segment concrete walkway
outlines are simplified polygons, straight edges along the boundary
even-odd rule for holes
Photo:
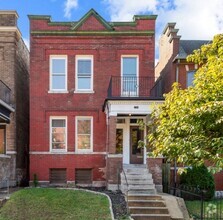
[[[161,195],[164,200],[169,211],[169,213],[172,219],[175,220],[188,220],[190,219],[184,200],[182,198],[176,197],[168,194],[162,193],[158,194]]]

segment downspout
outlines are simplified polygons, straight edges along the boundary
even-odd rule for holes
[[[107,187],[105,188],[108,188],[108,157],[109,151],[108,153],[109,147],[109,107],[107,103],[106,119],[106,129],[107,127],[106,136],[106,183]]]
[[[177,59],[176,73],[176,82],[179,82],[179,67],[180,59]]]

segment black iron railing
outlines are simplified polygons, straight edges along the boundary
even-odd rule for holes
[[[214,197],[210,199],[209,197],[207,200],[206,196],[207,190],[200,190],[199,188],[185,187],[187,188],[178,186],[177,188],[173,187],[169,187],[169,193],[178,197],[179,197],[183,198],[187,207],[189,214],[192,219],[201,220],[222,220],[223,218],[223,194],[220,192],[216,192]]]
[[[134,98],[138,97],[140,98],[145,97],[150,98],[148,97],[152,97],[151,92],[152,87],[154,86],[155,78],[153,77],[144,77],[126,76],[122,77],[116,76],[112,76],[109,84],[108,93],[108,98],[116,98],[123,97]]]
[[[11,100],[11,90],[1,79],[0,81],[0,100],[4,101],[5,103],[10,104]]]

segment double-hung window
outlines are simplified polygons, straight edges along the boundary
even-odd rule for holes
[[[93,56],[79,56],[79,54],[76,58],[76,91],[81,92],[85,92],[92,91],[93,89]]]
[[[6,152],[6,143],[5,145],[6,141],[6,130],[5,125],[0,125],[0,154],[5,154]]]
[[[85,151],[89,152],[90,151],[91,153],[92,149],[93,137],[92,138],[93,130],[93,118],[91,117],[77,117],[76,120],[76,150],[80,152],[85,152]]]
[[[67,91],[67,56],[65,55],[54,55],[50,56],[50,91],[57,92],[63,92]]]
[[[194,77],[195,71],[195,70],[191,71],[188,71],[187,74],[187,87],[192,86],[193,86]]]
[[[65,117],[51,117],[50,120],[50,147],[51,151],[59,151],[57,152],[66,151],[67,149],[67,118]]]

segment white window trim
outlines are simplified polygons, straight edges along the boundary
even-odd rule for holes
[[[61,153],[67,152],[67,135],[68,137],[67,130],[67,116],[50,116],[50,132],[49,130],[50,134],[50,152],[63,152]],[[52,120],[56,120],[57,119],[64,119],[65,121],[65,133],[66,131],[65,140],[65,149],[52,149]]]
[[[67,55],[50,55],[50,64],[49,62],[50,70],[50,78],[49,82],[50,80],[49,84],[50,82],[49,88],[51,89],[47,92],[50,93],[67,93]],[[53,89],[52,86],[52,60],[54,59],[65,59],[65,89]]]
[[[93,55],[77,55],[75,61],[75,89],[74,93],[94,93],[93,89],[93,85],[94,71],[94,67],[93,60],[94,62]],[[80,59],[84,59],[89,60],[90,58],[91,62],[91,78],[90,87],[92,88],[88,89],[78,89],[78,60]]]
[[[136,68],[136,72],[137,82],[137,86],[139,83],[139,55],[135,55],[131,54],[132,55],[121,55],[121,80],[123,76],[123,58],[126,58],[131,57],[136,58],[136,63],[137,61]],[[121,95],[126,95],[124,94],[123,93],[123,82],[121,82]],[[139,94],[139,87],[137,87],[137,92],[135,93]]]
[[[77,116],[75,119],[75,151],[78,153],[93,152],[93,117],[91,116]],[[84,120],[83,119],[89,120],[90,118],[91,124],[91,130],[90,145],[90,149],[78,149],[78,130],[77,128],[78,124],[78,120],[80,120],[80,119]]]

